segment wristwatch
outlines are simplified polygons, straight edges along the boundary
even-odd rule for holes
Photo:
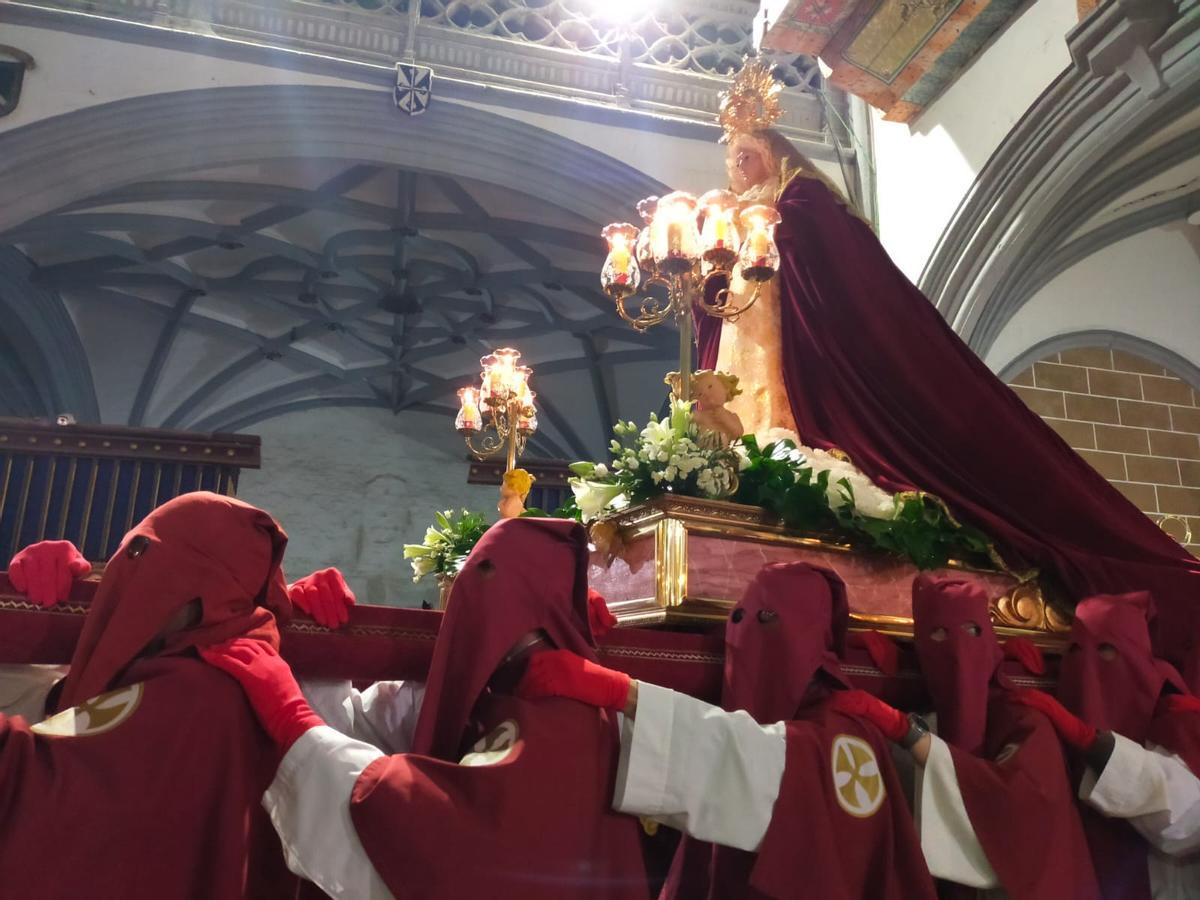
[[[931,729],[927,722],[919,715],[915,713],[909,713],[907,717],[910,726],[908,731],[900,741],[900,746],[906,749],[910,749],[925,735],[930,733]]]

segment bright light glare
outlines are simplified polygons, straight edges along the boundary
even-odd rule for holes
[[[638,11],[647,9],[651,5],[642,0],[603,0],[593,0],[593,4],[599,17],[614,23],[621,24],[630,22]]]

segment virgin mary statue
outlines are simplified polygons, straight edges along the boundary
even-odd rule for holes
[[[775,232],[782,262],[771,287],[735,322],[697,315],[699,364],[739,375],[746,393],[728,405],[754,434],[778,427],[796,432],[804,444],[826,450],[841,448],[869,478],[890,491],[925,491],[938,496],[957,513],[993,535],[1009,566],[1052,572],[1073,601],[1091,594],[1149,589],[1157,600],[1159,652],[1185,663],[1187,634],[1200,626],[1200,564],[1092,468],[983,364],[941,317],[933,305],[894,265],[872,230],[814,165],[769,125],[778,117],[776,87],[764,79],[765,67],[750,62],[724,98],[721,115],[731,188],[748,200],[773,199],[782,219]],[[729,286],[735,296],[747,289],[736,277]]]

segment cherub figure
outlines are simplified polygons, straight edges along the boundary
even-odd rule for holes
[[[536,479],[526,470],[517,468],[505,473],[503,477],[500,494],[500,499],[497,508],[501,518],[510,518],[519,517],[525,510],[524,504],[533,484]]]
[[[711,370],[700,370],[693,373],[691,383],[691,394],[694,401],[693,418],[699,430],[699,444],[709,449],[726,448],[745,434],[743,423],[737,414],[725,408],[726,404],[741,393],[738,377],[727,373]],[[665,380],[676,397],[679,392],[679,373],[669,373]]]

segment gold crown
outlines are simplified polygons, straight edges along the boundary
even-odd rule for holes
[[[746,60],[734,78],[729,90],[721,94],[718,121],[724,132],[720,142],[728,142],[733,134],[752,132],[767,128],[774,124],[783,114],[779,98],[783,85],[775,78],[769,65],[757,58],[751,58]]]

